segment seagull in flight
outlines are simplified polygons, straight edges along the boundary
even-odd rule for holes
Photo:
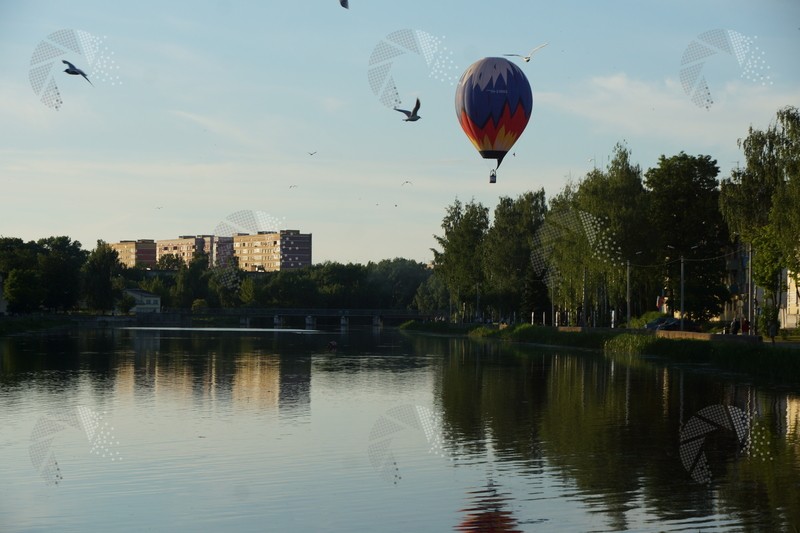
[[[71,75],[79,75],[83,76],[86,80],[88,82],[93,86],[92,82],[88,78],[84,71],[76,67],[71,63],[65,60],[62,60],[62,63],[66,64],[69,67],[63,71]]]
[[[522,58],[524,62],[529,62],[534,53],[540,49],[548,45],[550,43],[545,43],[543,44],[538,46],[531,50],[531,52],[526,56],[525,56],[518,54],[503,54],[506,56],[513,56]]]
[[[395,106],[394,110],[401,112],[405,114],[407,118],[403,119],[405,121],[418,121],[421,117],[417,115],[418,111],[420,108],[420,101],[417,97],[415,105],[412,111],[403,110],[396,107]]]
[[[316,151],[312,152],[308,152],[308,155],[311,156],[315,155],[318,152]]]
[[[406,184],[414,185],[413,184],[411,181],[407,180],[405,181],[400,185],[403,186]]]

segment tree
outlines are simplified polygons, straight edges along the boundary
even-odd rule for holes
[[[128,293],[124,293],[118,301],[117,306],[121,314],[125,315],[129,314],[132,309],[136,306],[136,299]]]
[[[177,271],[186,266],[185,260],[174,254],[165,254],[158,258],[156,265],[156,270],[173,270]]]
[[[240,286],[239,293],[239,297],[242,303],[246,306],[255,306],[258,302],[258,295],[259,291],[257,285],[257,281],[251,276],[245,276]]]
[[[778,281],[783,268],[787,268],[797,280],[800,276],[800,214],[800,112],[797,107],[785,107],[777,112],[776,120],[764,131],[750,127],[747,138],[739,141],[745,157],[746,167],[732,171],[731,177],[722,181],[720,199],[720,210],[732,230],[740,236],[743,241],[752,244],[754,282],[765,289],[767,300],[772,303],[762,314],[770,319],[778,316],[779,294],[783,290],[782,281]]]
[[[194,255],[188,266],[184,265],[180,267],[176,276],[176,282],[173,288],[174,298],[175,305],[182,308],[190,308],[195,299],[201,299],[205,301],[208,299],[208,278],[209,268],[208,255],[204,252],[198,250]]]
[[[378,308],[406,309],[411,307],[418,289],[431,275],[432,271],[422,263],[416,261],[400,258],[382,260],[377,263],[368,263],[366,270],[366,280],[367,294],[364,295],[367,300],[372,300],[368,306]]]
[[[722,180],[720,198],[720,209],[731,230],[741,235],[745,242],[751,242],[752,233],[769,223],[770,217],[776,198],[788,183],[800,179],[800,111],[794,107],[787,107],[778,111],[776,120],[764,131],[750,127],[747,138],[738,140],[739,147],[743,149],[745,160],[745,167],[735,169],[729,178]]]
[[[752,244],[755,251],[752,262],[753,274],[753,280],[756,285],[764,288],[765,301],[761,304],[763,310],[759,317],[758,324],[758,331],[767,332],[772,321],[777,321],[779,315],[780,295],[786,288],[783,276],[783,266],[789,262],[784,249],[778,245],[779,239],[775,225],[768,224],[758,229],[757,233],[752,234]]]
[[[413,307],[423,313],[431,315],[446,315],[448,311],[448,293],[445,285],[439,276],[434,272],[419,286],[414,296]]]
[[[501,197],[495,209],[492,224],[486,233],[482,249],[483,270],[486,286],[483,290],[484,300],[489,301],[500,316],[510,316],[514,313],[518,313],[522,316],[528,316],[534,307],[543,307],[546,303],[546,290],[543,302],[542,291],[536,292],[535,287],[542,284],[538,273],[534,272],[534,267],[531,258],[534,236],[543,223],[546,210],[544,189],[534,192],[527,192],[515,199]]]
[[[14,269],[9,272],[4,284],[3,290],[4,296],[8,303],[8,310],[13,313],[27,313],[35,311],[40,308],[44,294],[38,272],[32,269]]]
[[[452,205],[448,206],[446,215],[442,222],[443,236],[434,236],[442,251],[433,249],[435,270],[440,273],[450,293],[452,301],[457,304],[460,315],[468,307],[472,308],[472,301],[477,306],[473,309],[477,312],[479,287],[484,281],[483,271],[480,256],[484,238],[489,226],[488,209],[473,200],[464,206],[457,198]]]
[[[72,241],[68,236],[60,236],[41,239],[37,242],[40,251],[38,255],[38,268],[44,293],[43,304],[46,308],[66,311],[76,306],[80,296],[81,280],[81,269],[87,260],[88,252],[82,249],[80,241]]]
[[[21,238],[7,237],[0,237],[0,274],[7,275],[14,269],[35,269],[37,265],[37,255],[40,251],[38,245],[32,241],[26,243]]]
[[[656,258],[664,262],[666,271],[665,281],[672,295],[669,307],[674,311],[680,307],[680,269],[683,264],[684,274],[685,310],[691,319],[706,320],[719,314],[730,295],[722,283],[725,275],[724,255],[729,251],[729,230],[719,210],[719,187],[716,178],[719,170],[715,160],[706,155],[690,156],[682,152],[669,158],[662,155],[657,167],[648,170],[645,176],[646,184],[650,191],[650,226],[660,230],[652,233],[656,244]]]
[[[114,285],[114,279],[120,276],[123,268],[119,260],[118,253],[109,245],[102,240],[98,240],[96,248],[90,252],[87,260],[83,267],[84,283],[84,293],[88,306],[103,313],[114,308],[114,303],[120,295]]]

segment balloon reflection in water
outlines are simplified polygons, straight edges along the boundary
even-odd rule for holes
[[[489,481],[487,487],[468,492],[471,505],[459,511],[467,514],[465,518],[455,529],[459,531],[470,532],[484,531],[503,532],[522,532],[512,512],[507,508],[510,498],[503,494],[499,493],[493,482]]]

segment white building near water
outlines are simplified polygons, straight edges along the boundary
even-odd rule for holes
[[[148,313],[160,313],[161,309],[161,301],[159,295],[138,289],[126,289],[125,293],[133,297],[136,303],[134,307],[130,310],[135,314]]]

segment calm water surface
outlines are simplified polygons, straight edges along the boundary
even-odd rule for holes
[[[800,395],[797,390],[753,385],[743,378],[651,361],[612,360],[593,352],[502,345],[455,338],[410,335],[391,329],[320,332],[254,330],[110,329],[0,338],[0,532],[219,531],[657,531],[797,531],[800,526]],[[331,339],[339,343],[336,353],[325,349]]]

